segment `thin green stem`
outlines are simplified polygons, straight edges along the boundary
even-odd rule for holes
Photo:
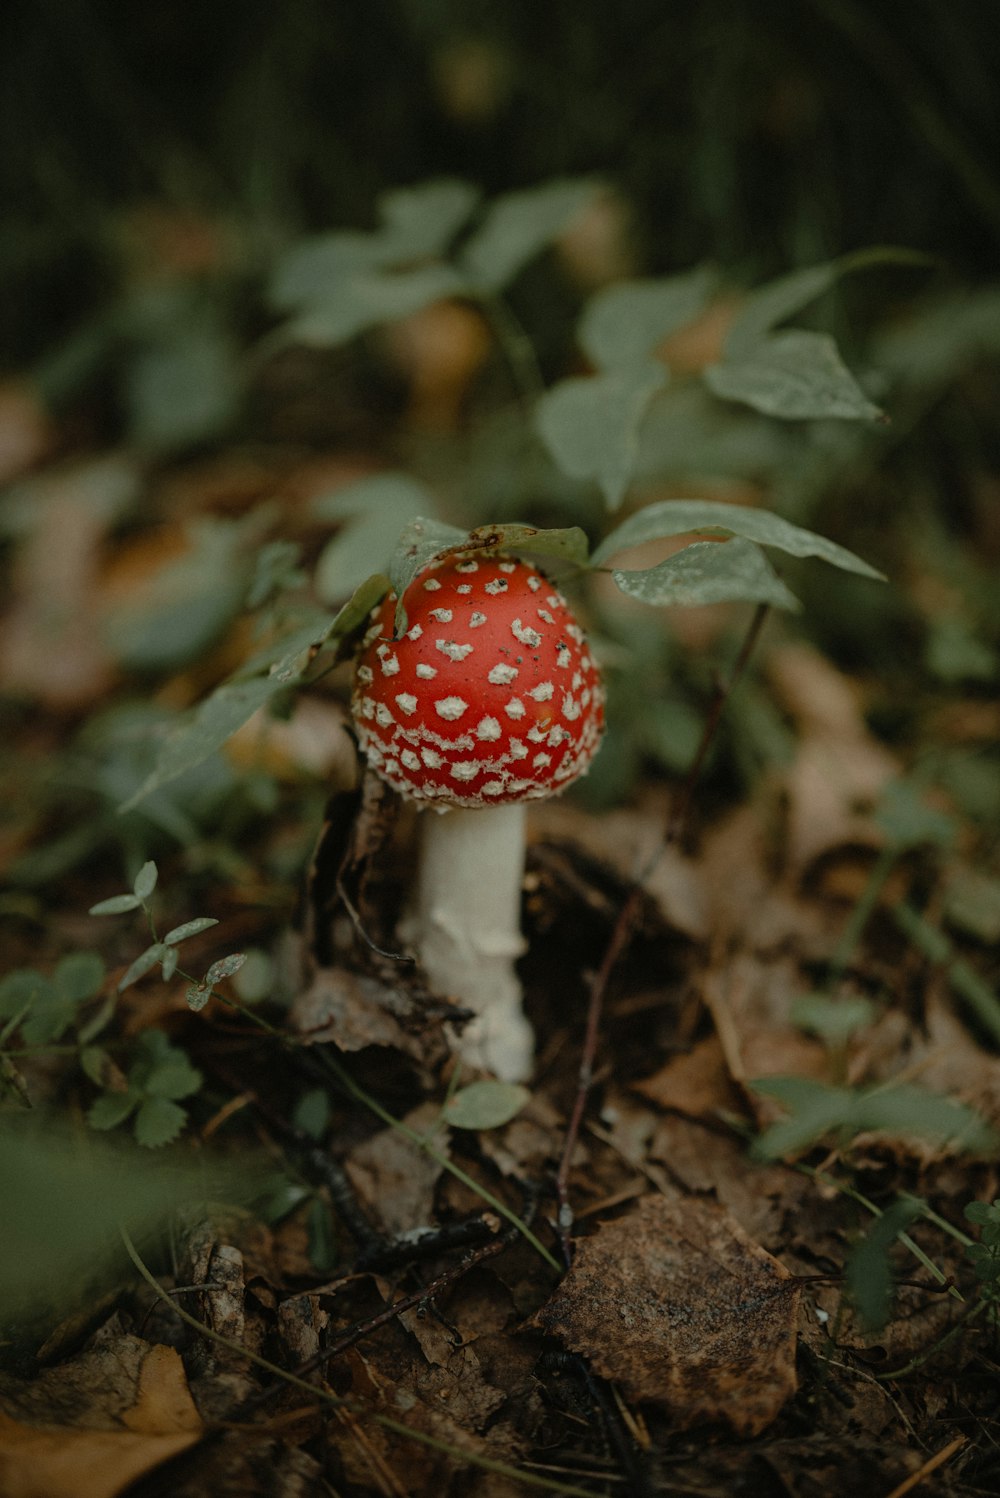
[[[830,986],[834,985],[843,976],[883,890],[899,856],[899,849],[891,845],[880,852],[869,874],[866,885],[843,931],[832,957],[830,967]]]

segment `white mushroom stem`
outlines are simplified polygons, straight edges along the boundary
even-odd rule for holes
[[[514,964],[526,947],[519,926],[525,851],[525,804],[517,803],[506,806],[469,809],[427,810],[421,818],[422,840],[416,906],[407,919],[402,935],[413,946],[433,988],[477,1014],[452,1042],[462,1060],[505,1081],[522,1081],[530,1075],[533,1057],[533,1032],[521,1009],[522,992]]]

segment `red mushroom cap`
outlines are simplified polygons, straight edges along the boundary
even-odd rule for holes
[[[421,571],[407,590],[408,628],[399,641],[392,638],[396,597],[390,594],[374,612],[356,668],[353,708],[361,744],[371,767],[401,795],[446,806],[483,807],[545,797],[561,790],[586,771],[602,737],[604,693],[598,669],[567,603],[549,579],[526,562],[503,556],[453,554]]]

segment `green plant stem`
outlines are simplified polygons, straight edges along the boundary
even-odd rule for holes
[[[126,1228],[119,1224],[119,1232],[127,1253],[137,1272],[160,1300],[167,1304],[179,1319],[201,1335],[259,1367],[290,1386],[306,1392],[311,1398],[341,1410],[346,1410],[404,1438],[482,1470],[515,1480],[527,1486],[564,1495],[568,1498],[594,1498],[590,1492],[569,1484],[564,1484],[461,1449],[411,1428],[387,1416],[371,1412],[355,1401],[340,1398],[321,1384],[312,1383],[263,1357],[238,1342],[219,1333],[179,1306],[159,1283],[140,1255]]]
[[[478,300],[500,346],[504,351],[518,394],[526,413],[530,418],[538,401],[547,389],[533,342],[506,300],[498,294],[481,294]]]
[[[831,959],[829,983],[832,987],[842,978],[899,856],[899,849],[894,845],[885,848],[880,852],[870,872],[864,889],[844,929]]]

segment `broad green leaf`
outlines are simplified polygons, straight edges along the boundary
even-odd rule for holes
[[[600,565],[621,550],[652,540],[697,532],[742,537],[763,546],[771,546],[797,557],[817,557],[838,568],[883,581],[882,574],[848,550],[810,531],[795,525],[768,511],[714,501],[681,499],[657,502],[637,511],[616,528],[596,549],[591,560],[592,565]]]
[[[311,651],[325,641],[335,628],[335,617],[325,611],[316,611],[300,624],[278,635],[245,661],[240,670],[240,680],[268,672],[282,680],[287,679],[288,670],[302,669],[301,662],[307,660]]]
[[[702,377],[716,396],[743,403],[767,415],[789,420],[824,419],[879,420],[883,413],[866,396],[839,356],[835,341],[827,334],[789,329],[756,343],[743,356],[707,367]]]
[[[531,1093],[525,1086],[492,1080],[485,1080],[470,1084],[456,1092],[448,1101],[443,1111],[444,1121],[452,1127],[470,1130],[482,1130],[501,1127],[520,1113],[530,1100]]]
[[[167,948],[161,964],[161,976],[164,982],[170,982],[177,970],[179,962],[179,952],[176,946]]]
[[[268,1176],[263,1160],[213,1160],[208,1150],[162,1162],[139,1151],[131,1137],[108,1138],[72,1127],[72,1119],[61,1127],[40,1108],[19,1117],[9,1112],[0,1131],[0,1200],[3,1204],[3,1251],[0,1255],[0,1297],[9,1339],[11,1321],[44,1312],[46,1319],[96,1303],[104,1290],[119,1283],[122,1255],[118,1224],[123,1223],[143,1241],[167,1225],[170,1213],[183,1205],[207,1200],[251,1202]],[[98,1126],[111,1127],[122,1121],[121,1111],[113,1121],[106,1112],[110,1103],[129,1112],[138,1100],[123,1094],[104,1094],[95,1105]],[[79,1473],[75,1486],[69,1478],[67,1490],[83,1493],[86,1485]],[[50,1489],[44,1481],[34,1489]]]
[[[250,719],[256,711],[288,683],[272,675],[224,683],[172,732],[162,745],[154,769],[140,787],[120,808],[123,813],[131,810],[148,795],[201,763],[220,748],[224,742]]]
[[[32,969],[18,969],[6,975],[0,982],[0,1017],[11,1017],[20,1013],[41,995],[50,990],[49,980],[40,973]]]
[[[405,629],[406,617],[404,598],[406,590],[417,575],[434,557],[467,541],[469,532],[428,517],[417,517],[405,527],[399,537],[389,568],[389,576],[392,590],[397,596],[394,629],[397,636]]]
[[[101,956],[92,952],[70,953],[57,964],[53,977],[55,985],[70,1002],[77,1003],[92,997],[100,990],[105,978],[105,966]]]
[[[738,538],[726,541],[694,543],[649,570],[612,570],[613,580],[624,594],[649,604],[691,606],[727,602],[746,602],[769,605],[795,611],[801,606],[775,572],[763,551],[754,543]]]
[[[577,330],[580,345],[596,367],[605,370],[620,366],[631,366],[641,362],[671,333],[691,322],[705,307],[716,280],[708,269],[700,268],[685,274],[666,278],[619,282],[599,291],[588,302]]]
[[[92,916],[115,915],[132,911],[138,908],[142,902],[133,894],[121,894],[101,901],[90,908],[88,913]]]
[[[131,964],[117,985],[118,992],[122,992],[148,973],[159,963],[163,961],[169,949],[161,942],[156,942],[142,952]]]
[[[174,1141],[181,1132],[187,1120],[186,1110],[167,1098],[151,1097],[142,1102],[136,1114],[134,1125],[135,1138],[140,1145],[147,1148],[160,1148]]]
[[[166,670],[189,662],[215,641],[242,609],[252,563],[247,543],[249,527],[243,522],[202,519],[188,526],[188,546],[184,552],[158,569],[134,598],[113,608],[104,627],[112,653],[127,667],[138,670]]]
[[[477,527],[468,533],[468,546],[518,555],[542,555],[558,557],[580,566],[586,564],[589,548],[589,543],[585,532],[578,527],[544,529],[518,523],[501,523]]]
[[[848,1088],[829,1088],[803,1078],[789,1077],[772,1077],[753,1081],[749,1084],[755,1092],[774,1097],[789,1110],[790,1116],[766,1128],[753,1144],[751,1152],[756,1159],[772,1160],[800,1153],[832,1132],[854,1124],[855,1094]]]
[[[958,823],[954,817],[928,804],[916,786],[908,780],[896,780],[887,785],[880,795],[875,811],[875,820],[887,835],[891,843],[901,850],[928,844],[947,847],[953,843],[958,831]]]
[[[800,1028],[819,1037],[826,1045],[836,1048],[844,1046],[857,1031],[872,1023],[877,1013],[875,1006],[867,999],[861,996],[835,998],[823,993],[812,993],[795,1000],[791,1009],[791,1020]]]
[[[87,1121],[90,1127],[96,1130],[105,1131],[118,1127],[133,1111],[140,1101],[139,1095],[130,1090],[122,1093],[105,1092],[92,1104],[87,1113]]]
[[[321,305],[340,294],[345,284],[368,273],[441,255],[474,209],[481,195],[474,185],[455,179],[439,179],[413,187],[391,190],[380,197],[378,204],[382,227],[372,233],[337,231],[311,237],[297,243],[280,261],[268,289],[269,302],[279,310],[292,311]]]
[[[964,1215],[967,1220],[980,1225],[994,1222],[998,1220],[998,1205],[997,1201],[990,1203],[975,1201],[968,1204],[964,1209]]]
[[[378,207],[383,226],[381,234],[385,254],[391,257],[390,263],[431,258],[444,254],[455,235],[472,213],[481,197],[481,189],[462,179],[444,178],[425,182],[415,186],[390,190],[379,197]]]
[[[998,1135],[977,1113],[962,1104],[912,1085],[901,1084],[869,1091],[859,1099],[856,1114],[856,1128],[912,1135],[940,1144],[951,1143],[964,1149],[978,1152],[996,1149]]]
[[[491,203],[481,223],[464,246],[459,257],[460,267],[475,286],[489,292],[501,291],[522,268],[556,238],[595,196],[597,184],[593,179],[559,179],[535,187],[502,195]]]
[[[374,326],[406,317],[439,300],[466,293],[469,288],[453,267],[442,264],[430,264],[403,271],[366,271],[332,284],[323,300],[313,303],[292,321],[288,329],[289,336],[303,343],[322,347],[341,343]]]
[[[593,376],[575,377],[560,381],[540,398],[535,413],[536,428],[559,467],[569,476],[599,482],[610,510],[621,504],[634,470],[641,422],[655,393],[666,384],[668,377],[665,367],[650,360]]]
[[[331,1115],[330,1102],[327,1091],[321,1087],[309,1090],[300,1097],[293,1112],[293,1125],[316,1141],[323,1137],[329,1125]]]
[[[138,349],[125,366],[124,390],[132,439],[141,446],[163,451],[203,440],[220,432],[231,422],[238,408],[241,381],[239,353],[232,336],[219,324],[204,318],[199,326],[189,323]]]
[[[321,553],[315,572],[315,586],[320,598],[327,602],[335,602],[348,597],[370,576],[375,568],[387,566],[401,531],[410,521],[433,510],[434,498],[424,486],[401,472],[375,475],[316,501],[312,510],[319,519],[346,522]]]
[[[246,954],[241,952],[228,955],[218,960],[211,965],[203,980],[206,985],[211,986],[239,971],[246,960]]]
[[[845,1264],[845,1287],[850,1300],[868,1331],[877,1333],[887,1321],[892,1299],[892,1269],[889,1252],[896,1240],[924,1211],[924,1203],[917,1198],[905,1198],[896,1201],[876,1218],[862,1238],[852,1247]]]
[[[272,307],[280,311],[291,312],[320,304],[352,278],[388,264],[391,259],[391,252],[379,235],[352,231],[334,231],[310,237],[300,241],[280,259],[268,287],[267,298]]]
[[[933,258],[921,252],[893,246],[876,246],[853,252],[834,260],[796,270],[777,279],[754,291],[747,299],[742,311],[731,327],[725,345],[726,359],[741,360],[774,328],[812,303],[845,274],[875,266],[890,264],[925,266],[933,264]]]
[[[201,917],[195,918],[176,927],[167,932],[163,939],[163,945],[174,946],[219,924],[218,920],[214,918]]]
[[[133,893],[140,902],[145,902],[153,892],[156,886],[158,874],[156,863],[152,861],[147,861],[140,870],[135,879],[133,887]]]
[[[101,1047],[94,1045],[86,1045],[80,1051],[80,1065],[85,1075],[98,1086],[102,1085],[111,1060],[108,1052]]]

